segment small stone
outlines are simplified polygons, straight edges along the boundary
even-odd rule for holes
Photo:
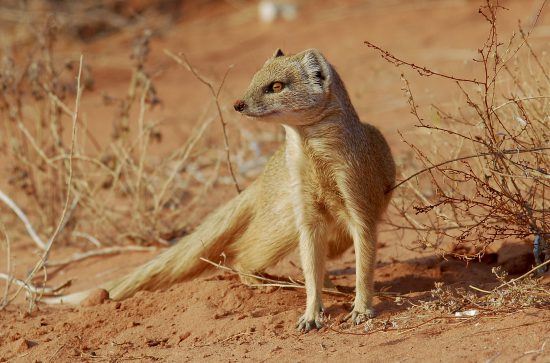
[[[275,330],[276,329],[280,329],[284,327],[285,326],[281,323],[278,323],[274,325]]]
[[[141,324],[138,322],[132,321],[127,324],[127,328],[131,328],[139,325]]]
[[[33,347],[39,344],[36,342],[25,339],[21,339],[17,346],[17,352],[20,353],[24,352]]]
[[[228,311],[222,311],[217,313],[216,313],[213,318],[217,320],[218,319],[220,319],[228,316],[231,313]]]
[[[116,310],[117,309],[120,309],[121,305],[121,302],[116,302],[114,306]]]
[[[178,343],[185,340],[190,337],[191,333],[190,332],[186,332],[182,334],[179,337],[179,339]]]
[[[84,307],[89,307],[99,305],[103,303],[105,301],[109,299],[109,292],[104,289],[99,289],[99,288],[92,291],[85,300],[82,301],[80,305]]]
[[[159,345],[160,343],[160,341],[153,339],[148,339],[147,342],[146,342],[149,347],[154,347]]]

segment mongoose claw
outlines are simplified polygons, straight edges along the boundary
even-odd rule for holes
[[[358,325],[363,323],[370,319],[375,317],[376,313],[375,313],[374,309],[367,309],[363,312],[352,310],[344,319],[344,321],[351,320],[352,324]]]
[[[305,313],[304,315],[300,317],[296,325],[296,327],[298,331],[306,333],[314,329],[319,329],[323,326],[321,314],[317,314],[315,318],[311,319],[306,318],[306,317]]]

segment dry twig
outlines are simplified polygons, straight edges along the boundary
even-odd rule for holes
[[[58,260],[48,261],[45,265],[49,267],[59,266],[63,266],[67,265],[71,263],[77,262],[93,257],[109,255],[112,255],[129,252],[153,252],[159,249],[156,247],[132,246],[123,246],[119,247],[108,247],[89,251],[81,253],[75,253],[70,257],[62,260]]]
[[[237,192],[240,193],[241,189],[239,185],[235,174],[233,168],[231,160],[229,142],[226,127],[227,129],[227,124],[224,119],[219,101],[219,95],[224,84],[227,76],[232,67],[229,67],[223,77],[219,87],[216,90],[211,82],[207,80],[192,67],[184,53],[180,53],[181,57],[177,56],[165,48],[164,52],[167,55],[180,65],[185,67],[188,70],[202,83],[207,86],[215,102],[218,114],[222,127],[228,169],[235,185]]]
[[[4,192],[0,190],[0,198],[18,217],[23,223],[28,233],[37,246],[44,250],[46,249],[46,244],[39,236],[36,232],[29,220],[25,214],[17,205],[12,199],[7,196]]]
[[[3,223],[0,222],[0,227],[4,236],[6,251],[6,267],[7,273],[5,274],[7,278],[6,280],[3,298],[0,304],[0,311],[8,304],[8,298],[10,287],[12,281],[11,272],[11,246],[9,237],[7,232]]]
[[[81,78],[83,61],[83,57],[81,54],[80,58],[79,67],[76,84],[77,84],[77,93],[75,99],[75,107],[73,113],[72,122],[71,145],[69,155],[69,163],[68,170],[69,174],[67,182],[67,192],[64,205],[63,210],[56,228],[49,240],[43,253],[40,259],[24,281],[17,283],[20,287],[13,298],[17,296],[23,287],[24,288],[33,295],[37,295],[37,290],[29,283],[40,269],[45,269],[52,246],[65,224],[65,219],[69,210],[70,199],[71,193],[73,172],[72,165],[72,156],[74,152],[76,137],[78,113],[80,102],[81,91],[81,86],[80,82]],[[29,308],[32,309],[34,301],[31,298]],[[48,278],[46,273],[44,279]],[[41,291],[45,291],[43,287]]]

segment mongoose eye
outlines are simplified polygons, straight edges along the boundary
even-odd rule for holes
[[[274,82],[268,87],[267,92],[268,93],[277,93],[281,92],[284,88],[285,85],[281,82]]]

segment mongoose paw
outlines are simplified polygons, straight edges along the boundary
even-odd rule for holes
[[[306,333],[314,329],[318,329],[322,328],[323,324],[323,314],[321,310],[320,312],[316,313],[313,317],[309,317],[307,313],[301,316],[298,320],[296,327],[298,331]]]
[[[375,317],[376,313],[375,313],[374,309],[370,308],[371,309],[365,309],[365,311],[359,311],[355,310],[355,309],[346,316],[344,320],[351,320],[352,324],[358,325],[363,323],[370,319]]]

